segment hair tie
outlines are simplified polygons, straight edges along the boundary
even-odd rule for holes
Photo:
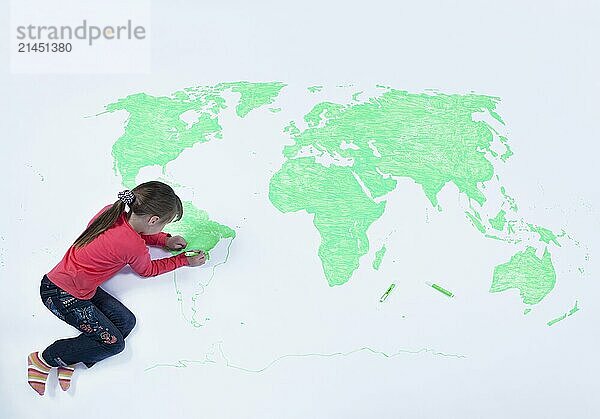
[[[131,205],[135,200],[135,196],[133,192],[129,190],[125,190],[118,193],[118,198],[127,205]]]

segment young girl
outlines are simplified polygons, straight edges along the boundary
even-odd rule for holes
[[[58,376],[61,389],[68,390],[75,363],[82,362],[89,368],[97,362],[120,352],[124,349],[124,340],[134,327],[136,320],[132,312],[99,286],[128,264],[138,274],[145,277],[155,276],[183,266],[201,266],[205,261],[205,254],[198,250],[196,256],[188,257],[181,253],[175,256],[151,261],[147,245],[159,246],[173,250],[184,249],[187,244],[183,237],[170,235],[161,231],[167,223],[181,219],[183,215],[183,207],[180,199],[169,185],[157,181],[151,181],[139,185],[133,189],[120,192],[115,203],[104,208],[91,220],[86,229],[68,250],[62,260],[42,278],[40,290],[42,301],[53,314],[82,332],[78,337],[57,340],[41,353],[33,352],[28,357],[28,382],[34,390],[43,396],[48,375],[52,368],[58,367]],[[125,213],[126,204],[131,209]]]

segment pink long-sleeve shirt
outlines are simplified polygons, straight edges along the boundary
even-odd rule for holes
[[[152,260],[147,245],[151,245],[164,247],[170,234],[162,232],[152,235],[143,235],[136,232],[126,219],[126,212],[123,212],[114,224],[86,245],[79,248],[70,247],[62,259],[47,275],[50,281],[77,298],[82,299],[91,299],[95,293],[98,286],[109,279],[125,266],[129,264],[135,272],[144,277],[150,277],[171,271],[179,267],[188,265],[187,257],[182,253],[176,256]],[[93,217],[88,226],[106,210],[112,206],[112,204],[105,207]]]

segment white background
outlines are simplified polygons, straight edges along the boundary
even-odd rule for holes
[[[0,416],[10,418],[88,417],[317,418],[530,418],[597,417],[600,413],[597,398],[599,293],[597,264],[600,209],[597,181],[600,8],[593,2],[350,2],[153,2],[151,74],[106,75],[62,74],[11,75],[8,37],[0,38],[2,50],[0,115],[3,129],[0,240],[0,280],[4,292],[0,309]],[[567,270],[580,262],[556,255],[557,287],[541,304],[525,317],[517,292],[488,294],[493,266],[507,261],[517,248],[484,238],[465,220],[455,188],[448,186],[439,195],[442,213],[428,209],[423,193],[413,182],[403,181],[389,199],[385,216],[369,230],[372,248],[349,284],[329,288],[317,257],[318,235],[306,213],[279,214],[267,199],[268,181],[282,163],[281,148],[287,141],[279,129],[292,118],[300,118],[319,97],[301,93],[308,84],[334,85],[354,82],[359,90],[379,83],[415,92],[431,87],[452,93],[474,92],[502,97],[499,112],[505,120],[514,155],[499,173],[526,220],[555,229],[565,228],[588,247],[591,257],[584,276]],[[240,121],[231,106],[222,114],[223,139],[189,149],[167,170],[169,178],[188,187],[177,191],[225,225],[238,226],[229,263],[219,267],[200,301],[207,325],[197,328],[182,320],[171,273],[144,281],[126,270],[104,285],[135,313],[138,321],[124,352],[91,368],[77,368],[71,391],[62,394],[53,377],[43,398],[26,385],[26,354],[78,332],[52,315],[39,300],[40,278],[56,264],[93,214],[123,189],[112,171],[111,146],[123,131],[124,113],[84,118],[102,111],[104,105],[132,93],[167,94],[184,87],[239,80],[288,82],[279,102],[288,113],[253,112]],[[232,368],[260,369],[284,355],[347,352],[366,347],[390,354],[424,348],[465,357],[402,353],[390,359],[362,351],[348,356],[283,358],[259,374]],[[208,270],[184,268],[176,276],[188,294],[197,280],[205,280]],[[394,228],[380,272],[369,268],[374,252]],[[432,278],[449,286],[458,296],[452,301],[422,285]],[[545,322],[567,311],[577,299],[582,310],[550,328]],[[391,281],[398,287],[383,306],[376,301]],[[158,363],[177,364],[178,360],[214,361],[189,363],[187,368],[150,367]],[[229,361],[206,355],[219,341]],[[8,10],[0,18],[8,33]],[[137,180],[155,175],[148,169]]]

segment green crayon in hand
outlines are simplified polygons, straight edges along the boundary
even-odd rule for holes
[[[185,256],[190,257],[196,256],[200,254],[203,251],[199,250],[194,250],[196,251],[187,251],[185,252]]]

